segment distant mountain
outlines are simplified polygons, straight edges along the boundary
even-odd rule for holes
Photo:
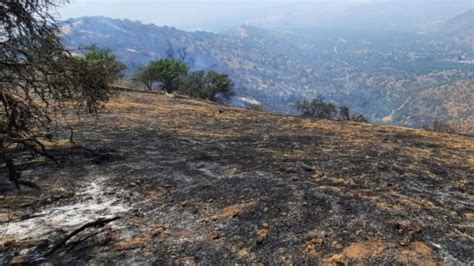
[[[205,51],[194,46],[202,40],[211,41],[215,36],[211,33],[190,33],[171,27],[160,27],[150,24],[144,24],[138,21],[114,19],[103,17],[81,17],[83,18],[66,20],[60,24],[64,42],[72,48],[84,47],[93,44],[104,47],[108,47],[112,49],[122,61],[126,63],[133,69],[143,65],[152,59],[160,58],[164,56],[170,42],[178,43],[179,47],[185,47],[193,53],[193,56],[200,57],[199,51]]]
[[[395,123],[403,123],[406,119],[398,114],[407,100],[425,90],[472,77],[474,73],[470,60],[474,58],[473,51],[469,45],[441,42],[428,36],[420,36],[410,33],[391,31],[366,31],[362,32],[313,30],[302,33],[282,32],[264,29],[243,25],[219,34],[204,32],[185,32],[172,27],[161,27],[136,21],[113,19],[102,17],[84,17],[65,21],[60,24],[65,44],[72,49],[93,44],[111,48],[118,57],[129,66],[130,71],[136,70],[150,60],[163,57],[170,44],[175,48],[186,48],[194,69],[214,68],[229,74],[236,84],[237,99],[244,98],[260,102],[268,109],[279,112],[295,113],[294,103],[298,100],[322,95],[329,101],[346,105],[352,109],[361,112],[374,122]]]
[[[441,24],[436,28],[436,32],[439,33],[450,36],[467,35],[474,35],[474,10],[469,10]]]
[[[444,46],[458,47],[461,46],[469,47],[474,50],[474,10],[468,10],[444,22],[425,25],[422,29],[423,32],[426,33],[434,38],[436,43],[441,44],[445,43]]]

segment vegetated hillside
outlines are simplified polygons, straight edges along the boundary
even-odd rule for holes
[[[310,263],[333,264],[344,263],[387,264],[465,264],[473,261],[474,185],[474,138],[398,127],[341,122],[319,121],[252,111],[184,98],[146,93],[121,93],[107,105],[107,111],[97,120],[79,120],[73,115],[65,121],[75,129],[75,144],[68,143],[69,132],[61,133],[65,140],[47,146],[60,164],[33,158],[26,152],[19,163],[24,177],[42,186],[42,191],[24,190],[17,192],[10,185],[2,183],[0,207],[1,258],[5,263],[38,262],[49,261],[60,264],[83,263],[165,263],[194,264],[263,263],[267,264]],[[41,255],[49,252],[69,233],[87,223],[103,217],[121,217],[103,227],[86,229],[56,249],[46,258]]]
[[[407,100],[421,91],[474,76],[474,71],[470,60],[474,59],[473,51],[470,44],[454,44],[450,39],[439,36],[417,35],[413,33],[395,32],[327,30],[307,30],[302,33],[285,33],[246,26],[241,26],[220,34],[201,32],[186,32],[168,27],[159,27],[126,20],[119,20],[100,17],[88,17],[68,20],[62,24],[65,42],[71,47],[76,47],[94,44],[111,48],[132,70],[152,59],[163,57],[169,42],[176,48],[186,48],[194,60],[193,69],[215,68],[231,75],[237,86],[237,95],[256,99],[271,111],[295,113],[294,103],[298,100],[312,98],[322,94],[328,100],[340,105],[346,105],[376,122],[399,123],[405,118],[394,119],[392,114],[402,106]]]
[[[473,121],[474,117],[474,80],[464,80],[449,85],[439,86],[441,87],[426,90],[416,95],[407,102],[402,109],[396,113],[405,120],[401,121],[407,125],[431,125],[436,121],[444,121],[449,122],[457,129],[455,131],[470,134],[474,134],[474,124],[467,121]]]

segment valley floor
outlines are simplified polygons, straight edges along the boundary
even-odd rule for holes
[[[5,169],[1,169],[0,216],[0,260],[4,263],[38,262],[69,263],[143,263],[218,264],[254,262],[267,264],[312,263],[326,264],[351,263],[377,264],[392,263],[432,265],[442,263],[474,263],[474,138],[391,126],[377,126],[345,122],[320,121],[256,112],[189,99],[155,94],[123,92],[107,105],[107,111],[96,120],[70,118],[69,122],[75,129],[75,145],[63,140],[51,146],[49,151],[60,161],[59,165],[24,154],[21,168],[24,177],[42,186],[40,191],[24,189],[18,192],[6,184]],[[103,227],[84,230],[48,257],[42,256],[70,232],[87,223],[104,217],[121,217]]]

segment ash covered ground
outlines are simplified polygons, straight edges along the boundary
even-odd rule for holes
[[[474,139],[468,136],[452,135],[398,127],[312,120],[251,111],[183,98],[147,93],[122,92],[108,105],[106,111],[96,119],[78,119],[73,115],[63,122],[75,128],[75,144],[69,143],[65,131],[59,142],[49,144],[49,151],[58,160],[59,164],[24,153],[18,163],[24,178],[39,185],[41,190],[24,189],[17,191],[7,182],[6,169],[1,168],[0,217],[0,260],[3,264],[50,262],[54,264],[89,263],[200,264],[258,263],[271,264],[311,263],[327,265],[343,263],[356,264],[474,264]],[[120,218],[101,227],[88,228],[71,238],[51,254],[45,255],[69,233],[89,222],[112,217]]]

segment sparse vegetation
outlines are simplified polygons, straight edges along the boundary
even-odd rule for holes
[[[446,122],[436,120],[438,121],[434,121],[430,129],[437,132],[451,133],[455,133],[456,132],[454,128]]]
[[[263,105],[257,104],[252,104],[250,103],[246,105],[246,109],[260,112],[264,112],[266,110],[261,106]]]
[[[342,121],[346,121],[350,120],[355,122],[368,123],[368,120],[361,114],[356,112],[351,115],[350,110],[347,106],[343,106],[337,107],[334,103],[330,103],[326,102],[322,96],[318,96],[318,97],[310,101],[306,100],[296,102],[296,109],[300,112],[301,116],[310,118],[321,119],[335,120]]]
[[[350,115],[350,111],[348,107],[346,106],[340,106],[338,109],[338,119],[342,121],[349,120],[351,119]]]
[[[355,122],[364,123],[369,123],[369,121],[361,114],[357,112],[356,112],[352,114],[350,120]]]
[[[474,125],[472,122],[474,118],[474,86],[474,82],[471,78],[467,80],[460,80],[449,84],[420,91],[411,98],[409,102],[400,109],[398,113],[398,117],[403,117],[404,124],[408,126],[423,126],[431,130],[438,130],[450,132],[454,130],[460,133],[470,134],[474,134]]]
[[[297,110],[301,113],[301,116],[319,119],[330,119],[330,120],[334,119],[337,113],[336,105],[332,103],[325,103],[323,96],[318,96],[318,97],[310,101],[305,100],[296,102],[296,106]]]

